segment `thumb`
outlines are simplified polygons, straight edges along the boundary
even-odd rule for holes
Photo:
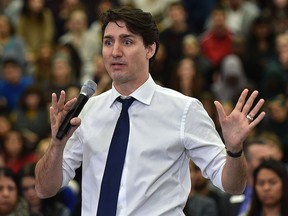
[[[73,118],[72,118],[70,122],[71,126],[71,127],[68,132],[67,135],[68,137],[72,136],[72,135],[76,129],[80,126],[81,122],[81,119],[79,117],[75,117]]]

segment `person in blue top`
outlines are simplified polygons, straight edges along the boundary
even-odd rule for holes
[[[34,84],[34,82],[33,77],[24,75],[23,72],[23,67],[21,63],[17,58],[16,56],[6,56],[1,63],[1,70],[3,74],[3,78],[0,82],[0,107],[2,107],[2,109],[6,109],[9,113],[15,110],[15,109],[18,105],[21,96],[26,89],[28,87]]]

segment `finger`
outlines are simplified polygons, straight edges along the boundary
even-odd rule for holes
[[[74,127],[78,127],[81,123],[81,119],[78,117],[74,117],[76,118],[72,118],[70,122],[71,126]]]
[[[260,110],[264,104],[265,100],[264,102],[264,99],[260,99],[254,107],[250,112],[249,114],[253,119],[255,117]]]
[[[254,92],[253,90],[253,92],[248,99],[245,104],[242,111],[246,116],[251,109],[251,107],[252,107],[255,100],[259,93],[259,92],[255,90]]]
[[[67,134],[64,136],[67,138],[69,138],[80,125],[81,123],[81,119],[78,117],[74,117],[76,118],[72,118],[70,122],[71,126],[72,126],[69,130]]]
[[[56,132],[57,129],[58,131],[57,117],[55,113],[55,111],[53,107],[51,105],[49,112],[50,110],[50,120],[51,128],[51,132],[52,138]]]
[[[216,108],[218,115],[219,119],[222,119],[226,117],[226,114],[222,105],[219,101],[214,101],[214,104]]]
[[[54,112],[54,109],[52,105],[49,110],[50,112],[50,120],[51,126],[56,124],[56,120]]]
[[[64,105],[64,111],[68,112],[75,103],[77,100],[77,98],[74,98],[70,100]]]
[[[266,114],[265,112],[261,112],[257,117],[257,118],[254,119],[249,125],[250,128],[252,129],[262,121]]]
[[[241,94],[239,98],[235,107],[235,109],[239,111],[240,112],[241,112],[245,103],[247,95],[248,95],[248,89],[244,89]]]
[[[52,93],[51,98],[51,106],[55,109],[53,110],[57,109],[57,95],[54,93]]]
[[[65,91],[62,90],[60,94],[59,99],[57,104],[59,111],[63,110],[65,102],[66,95]]]
[[[74,98],[70,100],[64,105],[63,103],[63,106],[61,114],[61,118],[64,119],[67,114],[71,109],[72,107],[75,103],[77,99],[78,98]]]

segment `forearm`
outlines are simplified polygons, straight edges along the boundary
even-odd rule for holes
[[[47,198],[56,195],[60,188],[62,184],[63,176],[62,165],[63,159],[63,155],[64,147],[62,146],[56,146],[51,144],[48,149],[46,153],[44,155],[38,162],[36,166],[35,172],[36,176],[36,187],[35,185],[36,191],[38,196],[42,198]]]
[[[239,194],[243,193],[244,190],[246,185],[247,179],[247,167],[245,158],[243,154],[242,155],[242,156],[238,158],[233,158],[227,155],[226,160],[226,162],[223,169],[222,177],[222,181],[224,189],[227,193],[234,194]]]

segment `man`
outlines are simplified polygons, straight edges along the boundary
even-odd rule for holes
[[[119,96],[126,98],[132,97],[136,99],[129,108],[130,124],[130,133],[117,204],[115,212],[107,215],[184,215],[182,210],[186,202],[190,190],[189,159],[193,161],[214,184],[227,192],[240,194],[244,190],[246,181],[246,167],[245,160],[242,154],[242,143],[250,132],[264,117],[264,112],[258,113],[264,102],[262,98],[253,108],[252,105],[259,92],[254,91],[245,103],[248,89],[243,91],[235,108],[228,117],[219,102],[215,102],[222,127],[227,149],[228,155],[212,121],[198,100],[183,95],[172,90],[161,87],[154,83],[149,73],[149,68],[156,54],[159,44],[158,38],[159,34],[151,15],[140,10],[125,7],[106,11],[102,18],[103,28],[103,59],[107,70],[113,81],[112,89],[89,100],[78,118],[73,118],[70,122],[73,127],[61,141],[55,137],[61,123],[76,99],[72,99],[64,105],[65,95],[63,90],[58,101],[56,94],[52,94],[52,104],[50,110],[52,135],[50,147],[38,163],[36,169],[36,189],[40,197],[48,197],[54,195],[75,176],[75,170],[82,162],[82,215],[99,215],[99,202],[102,195],[103,173],[106,173],[106,161],[112,135],[121,107]],[[109,209],[113,202],[107,201]]]
[[[216,191],[212,190],[208,184],[208,180],[203,177],[200,169],[190,160],[189,166],[190,170],[190,177],[192,186],[189,195],[188,199],[185,206],[184,210],[183,210],[186,216],[221,216],[221,215],[218,211],[220,206],[220,202],[218,202],[218,198],[220,195],[216,194]]]
[[[224,57],[232,53],[232,44],[233,34],[226,24],[226,15],[224,7],[220,6],[216,6],[211,13],[211,23],[206,31],[201,34],[200,39],[200,44],[201,50],[203,54],[208,60],[212,62],[215,71],[219,68]]]
[[[220,191],[216,188],[210,184],[209,180],[203,177],[202,173],[199,167],[197,167],[190,159],[190,165],[191,185],[191,189],[192,195],[195,194],[212,199],[213,202],[216,208],[216,212],[213,211],[213,216],[222,216],[221,209],[222,208],[221,204],[222,198],[223,200],[224,193]],[[212,205],[208,207],[206,207],[205,211],[210,209],[214,206]],[[198,206],[198,203],[195,205]],[[190,194],[189,197],[190,199]],[[200,208],[195,208],[198,209]]]

